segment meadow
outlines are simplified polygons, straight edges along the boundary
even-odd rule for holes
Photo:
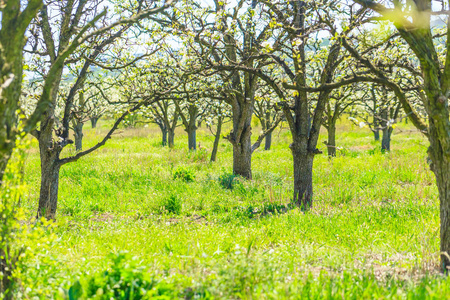
[[[187,151],[187,135],[180,128],[177,132],[174,149],[160,146],[160,131],[154,126],[121,130],[99,151],[61,169],[57,222],[47,230],[48,240],[35,246],[36,258],[29,262],[22,296],[26,298],[107,299],[285,299],[450,299],[450,281],[439,273],[439,205],[435,180],[426,162],[426,139],[409,125],[401,124],[393,132],[391,153],[382,153],[370,130],[343,121],[338,124],[338,156],[330,159],[324,154],[316,156],[314,170],[314,207],[306,213],[290,205],[292,193],[292,156],[288,147],[291,139],[288,129],[275,129],[271,151],[257,150],[252,157],[253,180],[246,181],[232,175],[232,146],[225,140],[221,140],[217,163],[208,162],[213,138],[206,129],[200,129],[197,135],[200,146],[196,152]],[[40,178],[37,144],[34,140],[27,151],[25,166],[25,181],[29,186],[21,204],[30,220],[36,215]],[[105,121],[97,129],[85,128],[85,147],[95,144],[109,126]],[[253,135],[257,135],[261,128],[254,126]],[[327,140],[323,132],[320,141]],[[321,143],[320,148],[325,152],[325,145]]]

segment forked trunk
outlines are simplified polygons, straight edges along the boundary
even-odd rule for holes
[[[168,130],[168,144],[169,148],[173,148],[174,146],[174,142],[175,130],[169,129]]]
[[[222,125],[223,119],[219,117],[216,131],[213,148],[210,161],[212,162],[216,161],[216,160],[218,149],[220,138],[222,127]]]
[[[97,117],[92,117],[91,120],[91,124],[92,128],[96,128],[97,124],[99,118]]]
[[[267,134],[265,138],[265,146],[264,150],[270,150],[272,141],[272,132],[271,132]]]
[[[378,129],[375,129],[373,130],[374,138],[375,141],[379,141],[380,139],[380,134]]]
[[[327,152],[329,157],[335,157],[336,155],[336,128],[335,126],[330,124],[330,125],[328,128],[328,135],[327,148]]]
[[[58,155],[55,153],[47,153],[43,155],[41,153],[41,183],[39,203],[37,216],[38,218],[43,217],[47,219],[55,219],[58,199],[59,177],[60,166],[58,162]]]
[[[75,126],[74,127],[74,132],[75,144],[76,150],[77,152],[82,150],[83,130],[84,123],[80,122],[77,121]]]
[[[307,210],[312,207],[313,195],[312,176],[314,155],[308,152],[305,147],[298,143],[297,145],[293,144],[292,143],[290,147],[293,155],[294,173],[294,189],[293,202],[297,205],[303,210]]]
[[[188,131],[188,144],[189,150],[196,150],[196,129],[194,128],[188,128],[187,133]]]

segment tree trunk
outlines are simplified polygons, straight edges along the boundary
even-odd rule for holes
[[[187,129],[188,137],[188,144],[189,150],[196,150],[196,129],[194,128],[189,128]]]
[[[251,120],[253,113],[253,109],[254,101],[247,99],[241,101],[241,105],[233,106],[233,129],[230,135],[230,139],[233,145],[233,173],[248,179],[252,179],[251,162],[252,151],[251,136]],[[253,96],[249,99],[254,99]]]
[[[373,131],[374,135],[374,139],[375,141],[379,141],[380,139],[380,134],[378,129],[374,129]]]
[[[59,178],[59,174],[60,166],[58,162],[58,158],[59,154],[48,151],[45,153],[41,154],[41,183],[39,203],[37,217],[44,217],[47,219],[55,219],[56,213],[58,196]]]
[[[75,146],[77,152],[82,150],[83,131],[83,129],[84,123],[77,121],[76,120],[76,124],[74,127]]]
[[[91,120],[91,124],[92,128],[96,128],[97,124],[99,118],[97,117],[92,117]]]
[[[168,144],[169,148],[173,148],[174,146],[174,142],[175,130],[169,128],[168,131]]]
[[[439,164],[435,162],[434,171],[436,178],[439,193],[440,207],[440,247],[441,253],[446,253],[441,255],[441,259],[444,270],[448,273],[450,266],[450,221],[450,157],[448,156],[442,159]]]
[[[450,267],[450,155],[448,151],[445,151],[450,143],[450,138],[447,136],[441,136],[442,132],[434,125],[435,121],[431,118],[429,118],[429,136],[430,146],[428,149],[428,155],[431,161],[430,168],[435,175],[439,194],[440,206],[440,241],[441,267],[443,268],[444,272],[448,274]]]
[[[267,134],[265,138],[265,146],[264,150],[270,150],[272,141],[272,132],[271,132]]]
[[[165,129],[161,129],[162,133],[162,146],[167,146],[167,130]]]
[[[335,124],[330,124],[327,131],[328,131],[327,151],[329,157],[335,157],[336,155],[336,129]]]
[[[210,160],[211,162],[215,162],[216,160],[218,149],[220,138],[222,127],[223,118],[219,117],[216,131],[213,148],[211,155],[211,159]]]
[[[381,150],[384,151],[390,151],[391,133],[392,135],[393,128],[391,127],[384,127],[382,133],[383,133],[382,137]]]
[[[247,179],[252,179],[251,160],[252,151],[251,148],[251,143],[250,139],[245,139],[242,143],[233,145],[233,174],[241,176]]]
[[[294,142],[290,147],[293,155],[294,173],[294,189],[293,202],[297,205],[303,210],[307,210],[312,207],[313,195],[312,177],[313,165],[314,154],[309,153],[306,148],[307,148],[306,144],[304,145],[298,142]]]
[[[166,126],[161,122],[156,122],[160,129],[162,134],[162,147],[167,146],[167,137],[168,131]]]

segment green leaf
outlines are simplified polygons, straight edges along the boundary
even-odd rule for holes
[[[76,300],[81,299],[81,298],[83,294],[83,289],[79,281],[76,281],[70,288],[68,292],[69,300]]]

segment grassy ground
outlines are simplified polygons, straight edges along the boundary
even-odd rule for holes
[[[213,137],[201,130],[198,134],[199,150],[194,153],[187,152],[187,136],[181,130],[177,133],[175,150],[160,147],[160,134],[156,128],[123,129],[98,152],[61,169],[57,223],[53,230],[57,237],[32,264],[27,278],[30,288],[24,292],[27,297],[66,297],[80,295],[105,299],[131,296],[166,299],[178,298],[267,299],[280,299],[284,298],[313,299],[409,298],[414,299],[450,297],[450,282],[438,274],[439,220],[437,192],[434,179],[426,163],[426,139],[404,125],[394,131],[391,153],[382,154],[368,129],[361,129],[348,124],[340,124],[338,130],[339,156],[330,160],[324,155],[316,157],[314,169],[314,206],[310,212],[303,213],[296,209],[287,209],[292,192],[292,158],[288,146],[291,134],[286,130],[277,130],[274,135],[273,149],[269,151],[257,150],[252,159],[253,181],[234,180],[234,189],[226,189],[220,183],[232,170],[232,149],[228,141],[221,141],[217,163],[208,163]],[[26,180],[29,186],[29,193],[23,204],[31,217],[36,210],[39,187],[39,162],[36,145],[32,143],[26,162]],[[85,147],[93,145],[107,129],[106,125],[98,129],[85,129]],[[173,179],[175,173],[187,174],[182,178]]]

